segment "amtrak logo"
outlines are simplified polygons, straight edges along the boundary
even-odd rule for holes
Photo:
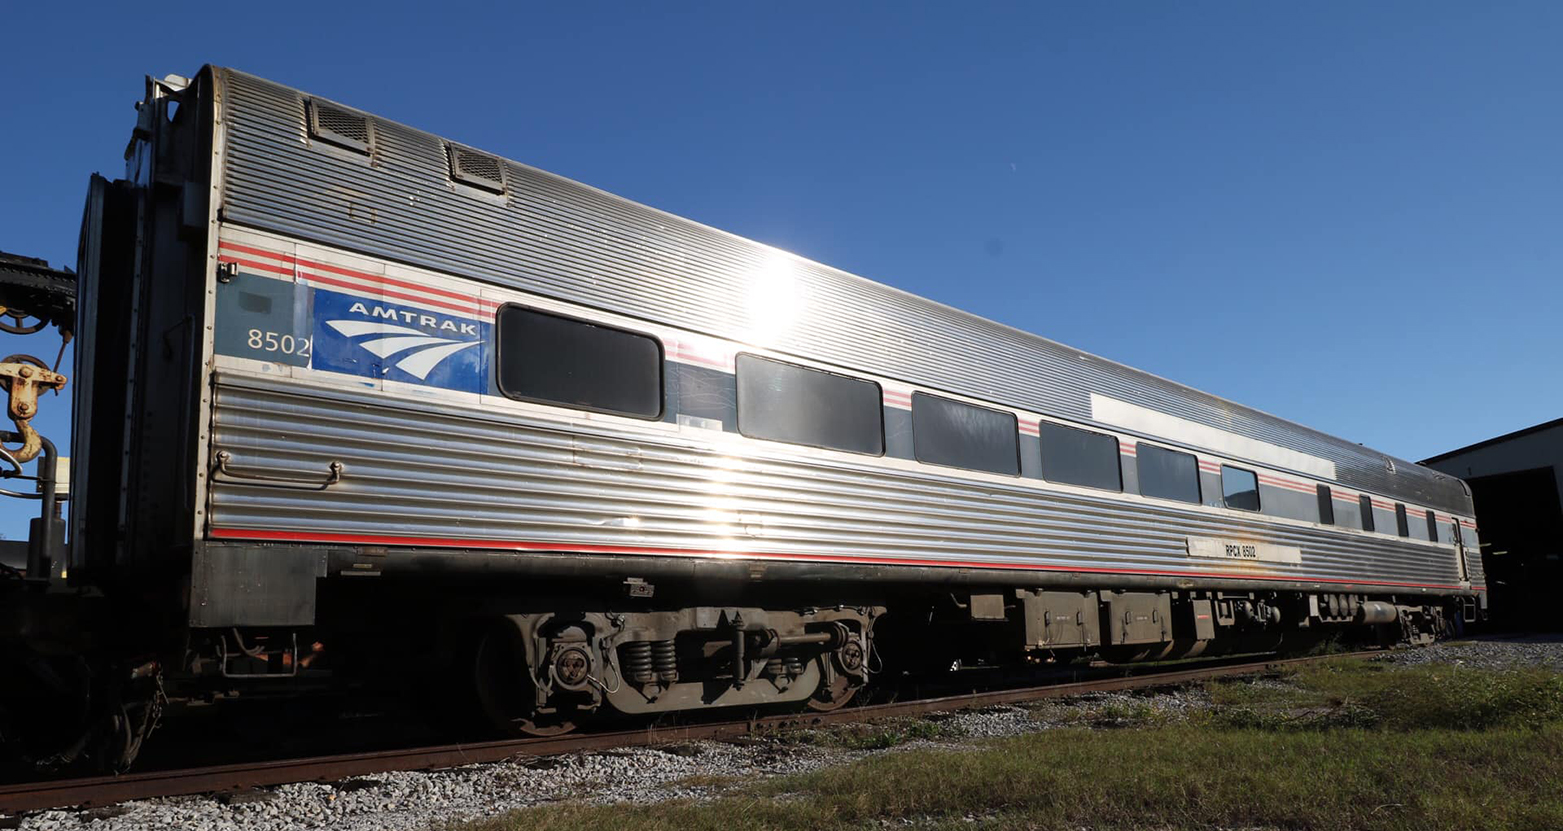
[[[489,324],[475,319],[407,305],[374,301],[316,288],[313,299],[316,339],[312,367],[368,377],[481,393],[487,391]]]
[[[381,358],[389,359],[400,353],[405,353],[393,366],[424,381],[433,369],[452,355],[479,345],[479,341],[462,341],[427,335],[421,330],[405,326],[356,320],[332,320],[326,322],[328,326],[347,337],[374,336],[357,341],[357,344]],[[476,329],[473,324],[464,324],[470,328]]]

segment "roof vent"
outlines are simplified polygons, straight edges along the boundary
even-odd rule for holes
[[[497,157],[454,144],[446,144],[451,177],[455,181],[496,193],[504,193],[503,165]]]
[[[308,103],[309,129],[311,135],[324,141],[368,154],[373,138],[372,123],[368,117],[312,98]]]

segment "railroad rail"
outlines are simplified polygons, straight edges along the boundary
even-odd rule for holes
[[[1030,702],[1090,693],[1170,686],[1222,677],[1257,673],[1326,659],[1383,655],[1385,649],[1295,658],[1271,658],[1243,663],[1167,669],[1141,674],[850,707],[835,712],[780,715],[727,721],[553,737],[501,740],[167,770],[0,786],[0,815],[56,808],[84,808],[141,799],[230,791],[308,781],[333,781],[389,771],[437,769],[520,758],[627,747],[641,747],[773,733],[787,730]]]

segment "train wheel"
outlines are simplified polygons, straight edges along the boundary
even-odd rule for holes
[[[866,681],[866,666],[869,654],[863,640],[851,636],[843,629],[843,643],[833,652],[821,657],[823,675],[820,687],[808,701],[809,708],[815,711],[827,712],[839,709],[849,703]]]
[[[822,683],[820,688],[807,702],[808,708],[813,711],[820,712],[830,712],[846,706],[854,697],[862,685],[854,685],[851,679],[845,676],[837,675],[832,683]]]
[[[488,723],[506,735],[543,737],[564,734],[577,728],[571,712],[541,712],[536,702],[536,688],[526,663],[524,648],[519,636],[513,629],[501,625],[490,627],[483,632],[476,648],[473,664],[475,689],[480,707]]]

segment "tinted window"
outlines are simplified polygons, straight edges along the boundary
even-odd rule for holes
[[[875,455],[883,453],[881,389],[877,383],[740,353],[736,361],[739,430],[744,436]]]
[[[1317,490],[1318,509],[1320,518],[1319,523],[1333,525],[1335,522],[1332,492],[1330,486],[1318,485]]]
[[[1194,503],[1199,503],[1201,499],[1197,459],[1193,454],[1175,451],[1143,443],[1137,445],[1137,468],[1141,495]]]
[[[1430,541],[1437,542],[1439,538],[1438,527],[1435,514],[1431,509],[1426,512],[1426,521]]]
[[[914,454],[919,462],[1012,475],[1019,475],[1019,453],[1016,415],[921,393],[913,393],[912,400]]]
[[[1405,504],[1397,503],[1395,507],[1396,520],[1397,524],[1397,532],[1399,536],[1404,537],[1409,536],[1409,528],[1406,508]]]
[[[1224,505],[1230,508],[1253,511],[1260,511],[1260,500],[1256,475],[1253,471],[1222,465],[1221,472]]]
[[[1361,514],[1361,521],[1363,530],[1371,532],[1375,530],[1375,523],[1371,498],[1366,494],[1359,495],[1359,503]]]
[[[502,393],[508,397],[644,418],[658,418],[662,412],[662,353],[660,343],[651,337],[585,321],[531,310],[510,304],[497,311],[497,383]]]
[[[1121,467],[1118,440],[1113,436],[1064,426],[1043,421],[1039,426],[1043,478],[1048,481],[1118,491],[1122,489]]]

